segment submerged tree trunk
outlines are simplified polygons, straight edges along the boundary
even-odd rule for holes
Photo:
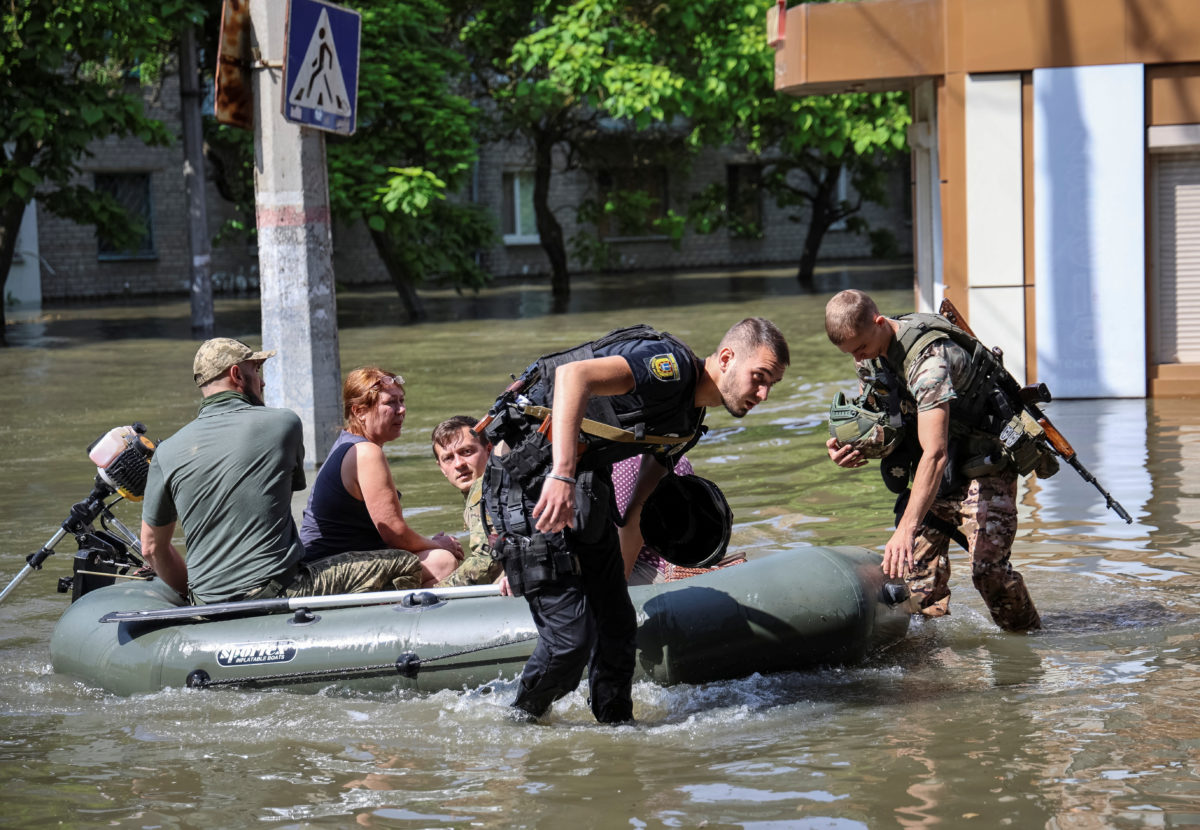
[[[7,200],[0,205],[0,347],[7,346],[6,321],[7,292],[6,287],[15,253],[18,236],[28,202],[9,190]],[[32,148],[23,148],[19,143],[15,150],[14,168],[18,169],[31,163],[33,158]],[[8,151],[0,142],[0,162],[9,161]]]
[[[5,313],[7,304],[6,284],[14,257],[17,240],[24,213],[27,204],[14,196],[0,208],[0,347],[7,346]]]
[[[549,206],[549,191],[553,160],[554,139],[544,131],[538,133],[534,141],[535,157],[535,169],[533,202],[540,243],[548,258],[551,269],[551,282],[554,313],[566,312],[570,293],[570,279],[568,269],[568,260],[561,226]]]
[[[370,234],[378,252],[389,274],[408,315],[408,322],[413,323],[426,319],[427,314],[422,301],[416,291],[415,282],[409,269],[394,240],[387,233],[371,229]]]
[[[847,215],[836,202],[836,186],[842,170],[840,163],[832,166],[822,167],[814,174],[810,174],[816,184],[809,226],[806,234],[797,272],[797,279],[802,290],[812,293],[816,291],[814,274],[820,248],[825,235],[833,224]]]

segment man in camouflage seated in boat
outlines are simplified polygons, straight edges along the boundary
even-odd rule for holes
[[[476,418],[465,415],[457,415],[442,422],[432,431],[431,440],[433,454],[443,475],[461,492],[465,500],[463,517],[464,527],[469,533],[469,549],[458,568],[438,585],[443,587],[496,583],[502,584],[502,593],[507,589],[502,562],[493,558],[482,502],[482,477],[492,446],[477,435],[474,428],[478,422]]]
[[[305,552],[291,512],[291,493],[305,488],[302,424],[291,410],[264,407],[262,365],[275,351],[256,352],[238,340],[217,337],[202,344],[194,359],[194,379],[203,396],[198,417],[158,445],[148,473],[141,528],[142,554],[160,579],[194,604],[291,596],[322,595],[420,587],[421,569],[417,556],[406,552],[378,551],[341,554],[310,563],[300,563]],[[186,561],[171,542],[176,523],[182,523],[187,551]]]

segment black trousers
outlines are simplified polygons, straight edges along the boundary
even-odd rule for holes
[[[613,514],[611,472],[607,469],[578,476],[576,495],[576,528],[545,536],[548,549],[569,551],[578,560],[579,572],[558,575],[553,581],[539,585],[525,595],[540,637],[525,666],[513,706],[538,718],[558,699],[572,692],[579,684],[584,668],[588,668],[591,709],[598,722],[619,723],[633,719],[631,689],[636,653],[636,615],[628,593]],[[539,536],[533,529],[532,512],[538,494],[527,494],[509,480],[507,472],[490,460],[484,486],[490,517],[498,533],[520,536]],[[506,571],[515,564],[506,556]]]

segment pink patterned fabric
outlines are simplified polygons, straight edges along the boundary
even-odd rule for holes
[[[641,463],[641,455],[615,463],[612,476],[619,515],[624,516],[635,487]],[[656,570],[663,571],[668,563],[650,548],[644,545],[638,553],[638,560],[653,566]],[[683,458],[675,465],[676,472],[681,475],[694,474],[693,467],[687,459]]]

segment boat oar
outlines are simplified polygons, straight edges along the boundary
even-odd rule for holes
[[[288,597],[187,606],[148,610],[117,611],[109,612],[99,619],[100,623],[163,621],[278,613],[303,609],[310,610],[401,603],[407,598],[422,595],[430,595],[439,600],[500,596],[500,585],[488,584],[437,588],[299,597]]]

